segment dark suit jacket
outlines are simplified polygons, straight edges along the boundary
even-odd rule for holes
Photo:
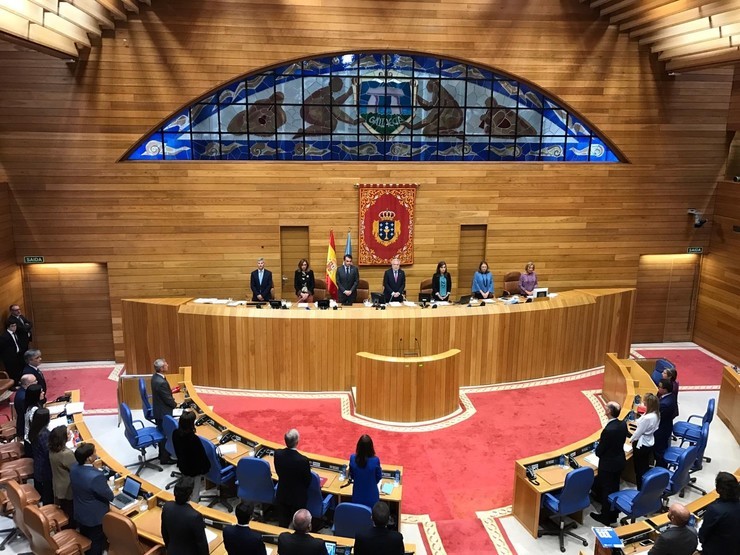
[[[224,545],[228,555],[266,555],[266,549],[260,533],[250,529],[248,526],[230,525],[223,528],[223,535]]]
[[[16,424],[17,437],[19,441],[23,439],[25,428],[25,405],[26,389],[21,387],[16,391],[13,403],[17,415]]]
[[[348,276],[344,265],[337,268],[335,276],[338,290],[338,299],[340,303],[350,300],[354,302],[359,282],[359,270],[354,266],[350,266],[349,273]],[[347,296],[343,295],[345,290],[351,291],[351,295]]]
[[[709,505],[704,515],[701,527],[699,529],[699,538],[702,544],[702,555],[740,555],[740,501],[727,501],[718,499]]]
[[[697,534],[693,529],[685,526],[679,527],[671,526],[658,536],[654,545],[647,555],[693,555],[696,549],[698,542]]]
[[[104,474],[90,465],[84,465],[74,464],[70,470],[70,479],[73,495],[74,518],[79,524],[90,527],[102,525],[103,516],[109,511],[109,505],[114,496],[108,485]]]
[[[162,509],[161,533],[168,555],[208,555],[209,549],[205,531],[205,524],[202,516],[190,504],[178,505],[174,500],[165,503]]]
[[[673,427],[673,419],[677,411],[675,394],[671,393],[660,398],[659,406],[660,420],[658,428],[654,434],[655,441],[654,446],[655,452],[662,455],[669,445]]]
[[[280,504],[306,508],[308,489],[312,480],[309,461],[304,455],[293,449],[286,449],[275,450],[274,459],[275,470],[278,476],[278,483],[276,495],[276,501]]]
[[[392,267],[384,272],[383,285],[383,290],[386,302],[390,302],[391,300],[398,301],[402,301],[403,297],[392,297],[392,293],[399,293],[403,295],[406,287],[405,280],[405,272],[401,269],[399,269],[397,279],[394,278]]]
[[[310,536],[309,534],[284,532],[279,535],[278,540],[278,555],[326,555],[327,551],[323,540]]]
[[[0,335],[0,358],[2,361],[5,369],[10,377],[17,381],[21,375],[21,371],[24,366],[23,356],[25,351],[22,350],[22,346],[17,334],[15,342],[9,331],[5,330]],[[16,341],[18,346],[16,348]]]
[[[153,416],[156,422],[160,423],[165,415],[172,415],[173,410],[177,405],[172,394],[170,386],[165,376],[159,373],[155,372],[151,380]]]
[[[271,299],[271,290],[273,287],[273,280],[271,271],[264,269],[263,272],[263,279],[260,285],[258,270],[254,270],[251,274],[250,285],[253,295],[252,301],[258,301],[258,295],[262,295],[263,299],[266,301]]]
[[[599,463],[598,467],[599,471],[616,472],[620,472],[624,469],[626,462],[624,450],[624,446],[627,436],[627,428],[626,424],[618,419],[613,419],[606,424],[602,432],[595,453],[599,459]]]
[[[18,316],[11,315],[8,319],[9,320],[17,325],[16,333],[18,337],[22,355],[28,350],[29,344],[33,339],[32,332],[33,323],[31,322],[22,315]]]
[[[45,394],[47,390],[47,385],[43,374],[39,369],[29,365],[26,365],[23,370],[21,375],[29,374],[33,374],[36,378],[39,385],[41,386]]]
[[[388,555],[404,555],[404,545],[402,533],[384,528],[373,527],[370,531],[356,533],[355,546],[353,550],[353,555],[375,555],[379,554]]]

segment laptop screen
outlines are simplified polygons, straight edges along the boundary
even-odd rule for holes
[[[138,497],[140,491],[141,485],[139,482],[130,477],[126,477],[123,487],[123,492],[134,499]]]

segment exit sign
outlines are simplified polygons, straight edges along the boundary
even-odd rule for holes
[[[44,262],[44,257],[42,256],[24,256],[24,264],[43,264]]]
[[[687,253],[690,254],[702,254],[703,252],[703,247],[688,247],[687,249]]]

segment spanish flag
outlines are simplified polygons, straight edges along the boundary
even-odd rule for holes
[[[329,242],[326,267],[326,285],[327,295],[335,300],[338,300],[338,289],[336,281],[336,272],[337,266],[335,242],[333,230],[330,230]]]

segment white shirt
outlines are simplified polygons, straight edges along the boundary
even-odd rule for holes
[[[636,430],[631,439],[632,444],[633,443],[637,442],[637,448],[648,447],[652,447],[654,444],[654,433],[658,428],[660,419],[658,414],[651,412],[644,415],[638,420]]]

